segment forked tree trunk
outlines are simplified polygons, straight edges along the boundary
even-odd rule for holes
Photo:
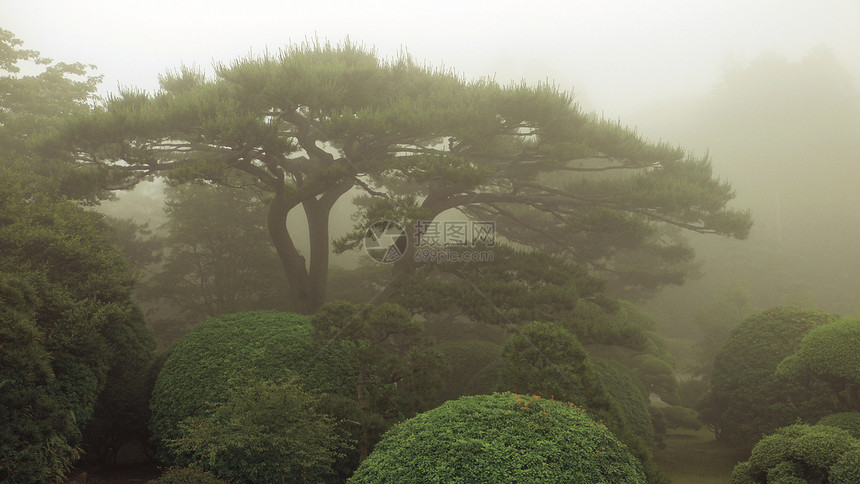
[[[329,239],[330,235],[329,228],[330,213],[334,203],[352,187],[352,180],[345,180],[331,188],[319,198],[312,198],[302,201],[287,199],[284,188],[277,189],[269,208],[267,222],[271,239],[281,262],[287,281],[287,295],[292,306],[298,311],[304,313],[312,313],[325,303],[330,250]],[[306,215],[310,245],[309,261],[299,252],[287,227],[287,219],[290,210],[300,204]]]

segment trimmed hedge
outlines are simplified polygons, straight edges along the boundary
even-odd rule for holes
[[[347,357],[347,351],[341,343],[316,344],[312,336],[312,329],[307,316],[275,311],[255,311],[221,316],[205,321],[174,346],[157,379],[151,401],[152,415],[150,425],[160,458],[165,464],[185,466],[190,460],[173,452],[164,444],[181,437],[179,423],[187,418],[204,416],[217,404],[225,402],[228,395],[235,390],[236,382],[257,380],[283,382],[298,372],[305,389],[350,396],[354,385],[356,365]]]
[[[591,358],[594,367],[599,374],[603,385],[613,399],[617,402],[623,427],[634,435],[639,436],[646,444],[656,441],[656,436],[650,409],[650,403],[646,394],[638,385],[630,371],[622,365],[610,360],[599,358]]]
[[[662,407],[661,410],[666,418],[667,428],[672,429],[678,429],[678,428],[694,430],[699,430],[702,426],[698,418],[698,413],[694,410],[686,407],[669,405],[671,406]]]
[[[754,446],[748,461],[740,463],[736,466],[732,475],[732,484],[746,484],[775,482],[786,483],[803,483],[816,479],[825,482],[860,482],[855,479],[860,473],[854,463],[857,462],[860,449],[860,440],[854,438],[846,431],[832,426],[797,424],[779,429],[774,433],[763,438]]]
[[[838,461],[830,468],[829,479],[830,484],[855,484],[860,482],[860,445],[844,453]]]
[[[399,482],[534,482],[645,483],[645,477],[640,463],[628,452],[626,447],[602,425],[592,420],[579,408],[566,403],[509,393],[497,393],[490,395],[464,397],[423,413],[390,429],[348,482],[354,483]]]

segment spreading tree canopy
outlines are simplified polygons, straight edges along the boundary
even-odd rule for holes
[[[358,217],[358,230],[338,241],[339,250],[359,246],[365,225],[384,217],[410,224],[431,220],[448,209],[460,209],[476,217],[504,221],[505,235],[516,240],[548,247],[584,263],[621,273],[612,257],[630,250],[645,250],[669,266],[690,259],[691,253],[682,243],[655,236],[665,223],[697,232],[745,237],[751,225],[749,213],[726,208],[734,193],[728,183],[714,178],[707,157],[692,157],[679,148],[646,141],[622,124],[582,112],[570,95],[549,84],[501,86],[487,79],[468,81],[449,70],[423,66],[404,53],[390,60],[380,59],[375,52],[349,42],[337,45],[315,42],[289,48],[276,55],[252,56],[216,66],[213,79],[187,67],[161,76],[161,89],[153,94],[128,90],[109,100],[95,112],[75,117],[45,146],[73,154],[78,163],[125,177],[120,186],[160,173],[177,180],[202,179],[217,184],[255,186],[269,192],[268,229],[289,283],[289,292],[297,307],[310,311],[324,303],[329,254],[329,213],[337,200],[360,189],[367,198]],[[300,207],[306,214],[310,253],[302,254],[285,222],[292,209]],[[639,274],[631,274],[644,284],[655,283]]]

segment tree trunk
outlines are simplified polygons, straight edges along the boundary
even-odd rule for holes
[[[332,208],[335,202],[352,188],[354,183],[352,179],[347,179],[330,188],[318,199],[313,197],[303,200],[287,200],[284,187],[277,188],[269,209],[267,222],[270,235],[279,257],[287,280],[287,293],[291,303],[299,312],[312,313],[325,303],[330,252],[329,239],[329,221]],[[286,224],[289,211],[300,203],[305,211],[310,244],[310,260],[306,261],[295,246]]]
[[[314,199],[302,202],[307,219],[310,245],[310,262],[308,272],[308,306],[314,310],[318,308],[325,302],[329,261],[329,222],[330,208],[318,200]]]
[[[318,298],[313,297],[309,274],[305,262],[305,258],[298,252],[286,226],[288,211],[298,203],[288,203],[282,189],[276,192],[269,208],[267,222],[270,237],[281,262],[287,281],[287,294],[291,304],[298,312],[307,313],[313,312],[317,308],[312,302]]]

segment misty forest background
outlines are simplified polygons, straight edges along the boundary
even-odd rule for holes
[[[411,477],[387,472],[438,472],[409,437],[461,420],[460,415],[534,408],[578,421],[552,400],[571,401],[612,432],[600,438],[625,482],[762,482],[773,477],[849,483],[860,474],[860,362],[851,350],[860,332],[860,307],[860,215],[856,185],[860,175],[860,85],[825,47],[792,61],[774,53],[728,62],[709,95],[662,103],[620,122],[569,110],[553,86],[474,87],[478,96],[460,98],[458,77],[402,61],[404,98],[428,85],[474,107],[498,95],[506,115],[527,120],[512,127],[424,94],[391,109],[413,109],[402,117],[357,109],[352,121],[304,124],[312,109],[280,112],[311,159],[317,142],[368,164],[345,178],[342,171],[286,173],[330,187],[309,203],[325,205],[334,192],[326,237],[327,276],[315,281],[312,259],[321,260],[306,227],[314,224],[299,207],[283,215],[310,283],[288,294],[287,261],[272,245],[270,199],[283,194],[250,164],[244,174],[230,176],[181,124],[222,99],[257,99],[216,86],[189,68],[161,75],[164,98],[130,89],[112,99],[92,98],[99,81],[89,66],[44,60],[3,30],[0,117],[1,140],[0,299],[2,310],[0,481],[9,482],[60,480],[138,460],[164,482],[233,480],[237,482],[382,482]],[[365,224],[392,218],[407,226],[429,213],[438,220],[495,220],[500,239],[494,262],[427,269],[374,263],[359,249]],[[683,171],[676,179],[621,201],[641,205],[620,217],[608,206],[570,205],[554,183],[570,175],[583,177],[579,190],[587,195],[624,184],[648,170]],[[487,182],[477,160],[492,160],[511,146],[480,141],[482,130],[511,134],[538,163],[511,169],[520,159],[491,165],[505,180]],[[350,63],[325,44],[292,51],[311,70],[338,72]],[[221,69],[236,84],[268,80],[265,63],[247,59]],[[223,145],[248,126],[220,114],[201,123],[201,141],[214,129]],[[408,151],[419,163],[380,169],[370,161],[387,149]],[[587,455],[570,475],[606,478],[607,464]],[[187,142],[203,155],[165,154],[153,139]],[[146,169],[80,170],[112,157]],[[489,415],[459,422],[456,432],[482,432]],[[457,192],[499,195],[475,206],[458,203]],[[528,470],[547,455],[531,446],[517,466]],[[368,127],[352,122],[371,112],[377,134],[349,137]],[[460,457],[473,451],[459,441],[436,443]],[[604,158],[634,171],[630,179],[604,168]],[[552,425],[560,440],[594,439]],[[372,55],[344,44],[361,68]],[[476,458],[483,477],[504,465]],[[686,445],[704,450],[698,463],[681,453]],[[250,135],[268,153],[286,147]],[[568,152],[594,163],[566,166]],[[447,109],[463,112],[462,119],[440,121]],[[443,128],[458,133],[444,144],[436,137]],[[498,440],[524,432],[512,422]],[[734,395],[741,388],[754,388],[757,400]],[[581,145],[566,145],[568,133],[584,136]],[[655,158],[678,155],[682,168]],[[357,96],[384,96],[372,85]],[[259,170],[291,166],[287,158]],[[573,226],[548,228],[553,217]],[[402,128],[398,141],[378,141]],[[571,127],[555,121],[571,113]],[[544,136],[552,145],[528,144]],[[164,168],[179,159],[182,169]]]

